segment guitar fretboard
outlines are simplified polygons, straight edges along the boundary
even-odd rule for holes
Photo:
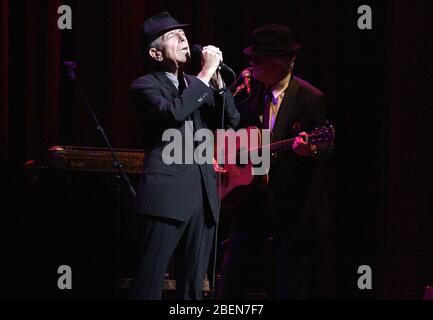
[[[252,153],[251,152],[259,150],[261,152],[264,146],[265,147],[269,147],[270,151],[270,153],[273,153],[285,151],[290,150],[295,140],[295,138],[291,138],[293,139],[289,139],[276,142],[268,145],[242,150],[239,151],[239,155],[246,152]]]
[[[286,151],[292,148],[292,146],[296,138],[288,139],[276,142],[263,146],[247,149],[238,150],[237,157],[246,152],[250,153],[254,151],[258,151],[261,152],[264,147],[268,147],[270,149],[270,153],[274,153]],[[332,141],[334,136],[334,130],[332,126],[330,126],[325,128],[317,129],[308,134],[308,141],[313,144],[328,142]]]
[[[273,153],[285,151],[291,149],[292,146],[295,140],[294,138],[292,139],[290,139],[277,142],[273,143],[269,145],[270,151],[270,153]]]

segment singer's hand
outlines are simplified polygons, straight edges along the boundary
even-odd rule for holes
[[[209,83],[212,77],[217,70],[220,64],[223,60],[222,53],[219,48],[210,45],[203,48],[202,53],[202,68],[197,77],[206,83]]]

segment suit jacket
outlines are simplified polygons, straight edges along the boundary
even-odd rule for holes
[[[233,97],[229,92],[224,93],[224,97],[217,94],[200,80],[193,76],[186,76],[188,87],[180,94],[168,77],[162,72],[157,71],[136,79],[131,86],[131,91],[135,98],[141,114],[144,128],[144,140],[146,153],[142,175],[137,194],[137,212],[150,215],[183,221],[187,221],[192,214],[195,206],[197,188],[204,186],[206,196],[215,222],[218,216],[218,204],[219,200],[216,181],[216,175],[212,164],[174,164],[168,165],[163,162],[162,157],[163,148],[170,142],[162,142],[162,134],[167,129],[176,129],[180,131],[183,142],[183,150],[196,144],[185,134],[186,119],[192,121],[194,133],[197,129],[206,128],[213,130],[217,129],[221,119],[221,99],[225,99],[225,121],[226,127],[234,127],[238,125],[239,119],[239,114],[235,107]],[[187,156],[183,151],[183,159]]]
[[[277,231],[287,235],[288,242],[297,243],[305,243],[313,237],[326,231],[328,227],[329,217],[327,196],[322,179],[321,171],[331,150],[320,151],[318,158],[306,157],[301,157],[295,154],[292,149],[278,154],[271,164],[269,175],[269,193],[271,210]],[[271,142],[283,140],[297,136],[302,131],[308,132],[323,124],[327,121],[326,116],[326,102],[322,92],[298,77],[293,76],[287,88],[274,125]],[[241,127],[253,125],[260,128],[267,127],[269,115],[265,107],[265,84],[255,81],[252,85],[252,96],[245,102],[238,106],[241,116]]]

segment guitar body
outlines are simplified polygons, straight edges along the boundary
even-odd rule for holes
[[[237,166],[236,164],[232,164],[224,165],[224,172],[221,173],[221,178],[220,195],[223,200],[234,188],[240,186],[245,186],[249,185],[253,182],[254,178],[252,174],[252,166],[250,162],[249,164],[242,166]]]
[[[221,180],[221,184],[218,184],[219,192],[222,202],[223,207],[230,209],[234,207],[246,197],[251,189],[251,185],[255,184],[266,185],[268,182],[268,175],[253,175],[253,164],[248,160],[248,164],[229,164],[228,159],[232,156],[237,159],[237,156],[228,153],[228,149],[225,144],[222,151],[223,155],[224,153],[226,165],[218,165],[215,161],[214,166],[217,173],[218,173]],[[236,145],[236,154],[243,150],[249,150],[251,144],[251,140],[255,137],[251,132],[256,129],[259,133],[256,146],[261,147],[261,137],[260,130],[256,127],[252,126],[245,129],[247,133],[248,140],[238,139]]]

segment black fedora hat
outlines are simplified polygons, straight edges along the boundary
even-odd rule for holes
[[[274,56],[295,53],[301,48],[301,45],[292,39],[292,33],[291,29],[285,26],[277,24],[269,24],[257,28],[253,31],[251,39],[251,45],[243,50],[244,53],[248,55],[259,56]]]
[[[148,47],[151,43],[153,41],[158,38],[162,34],[171,30],[183,28],[191,25],[189,24],[182,24],[173,18],[169,13],[164,11],[153,16],[147,19],[142,23],[142,27],[144,43],[145,47]]]

